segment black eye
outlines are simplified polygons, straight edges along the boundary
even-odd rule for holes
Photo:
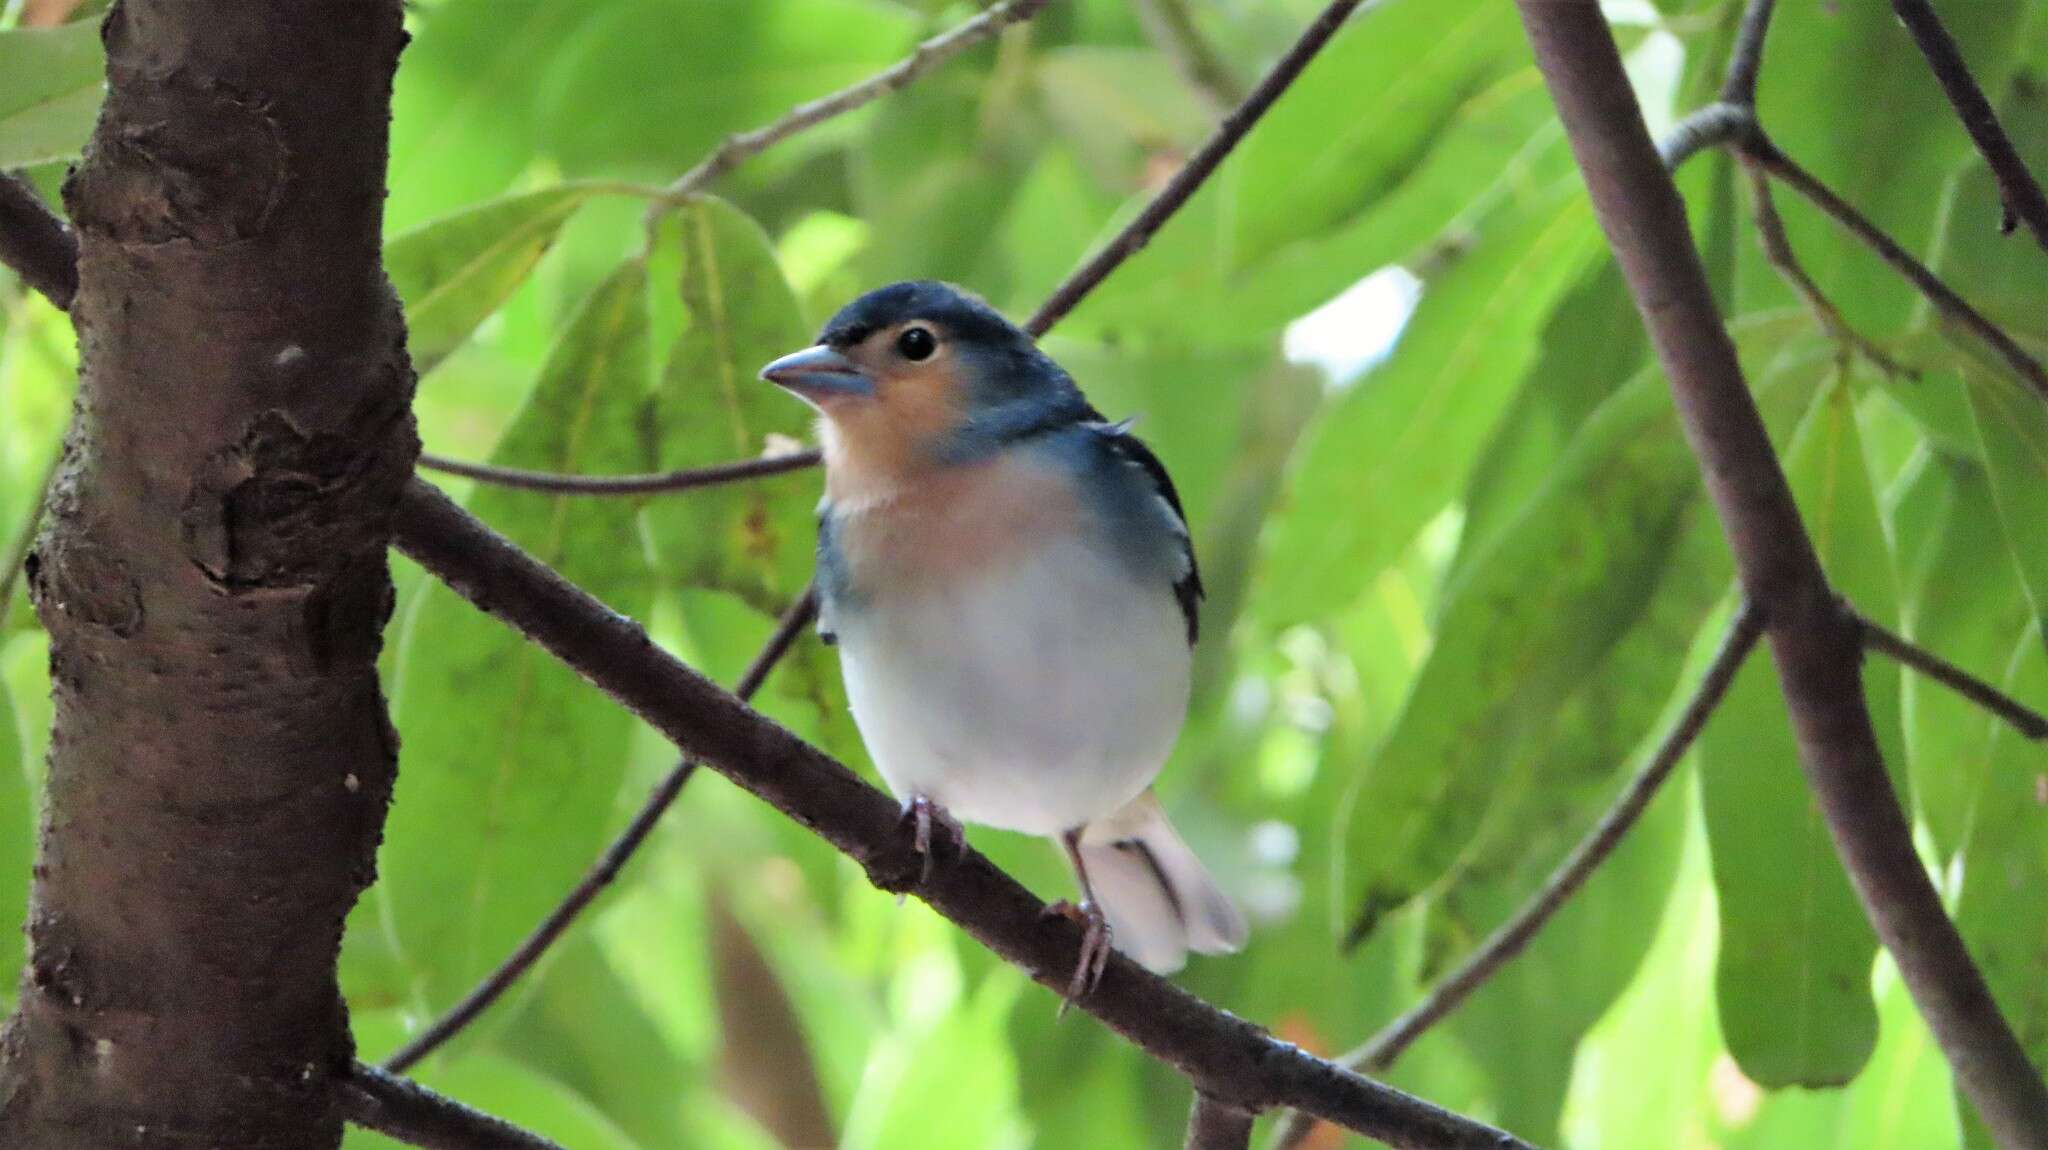
[[[937,344],[935,336],[929,329],[919,326],[906,328],[898,337],[896,343],[898,352],[910,361],[921,361],[930,357],[936,350]]]

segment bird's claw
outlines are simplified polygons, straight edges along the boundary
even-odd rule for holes
[[[902,825],[911,833],[913,850],[922,858],[922,868],[919,881],[920,887],[929,884],[937,855],[942,849],[956,859],[964,853],[966,845],[964,828],[946,809],[923,795],[916,795],[905,804],[901,820]]]
[[[1103,977],[1113,946],[1113,932],[1101,909],[1090,900],[1077,904],[1063,899],[1045,907],[1044,917],[1062,917],[1074,922],[1082,928],[1082,939],[1076,967],[1059,1010],[1062,1017],[1075,1000],[1095,990]]]

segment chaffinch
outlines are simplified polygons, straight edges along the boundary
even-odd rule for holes
[[[1056,838],[1075,871],[1083,901],[1056,908],[1083,923],[1085,940],[1069,997],[1093,988],[1114,943],[1155,972],[1178,970],[1188,952],[1235,952],[1246,939],[1245,921],[1170,824],[1150,789],[1184,721],[1202,588],[1180,501],[1161,461],[1123,425],[1106,422],[1063,369],[987,303],[951,285],[924,281],[893,284],[860,297],[828,322],[816,345],[774,361],[761,374],[816,408],[826,472],[817,554],[821,633],[838,645],[851,711],[882,777],[900,800],[929,874],[937,829],[959,845],[959,820]]]

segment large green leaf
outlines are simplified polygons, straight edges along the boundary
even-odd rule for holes
[[[1967,386],[2004,535],[2037,617],[2048,620],[2048,533],[2041,529],[2048,520],[2048,406],[2042,396],[2008,375],[1987,370],[1966,370]]]
[[[1744,668],[1700,740],[1702,788],[1723,928],[1717,980],[1719,1012],[1730,1050],[1748,1077],[1765,1086],[1835,1086],[1851,1079],[1869,1058],[1876,1036],[1876,1016],[1869,979],[1877,942],[1851,889],[1801,772],[1791,726],[1770,664],[1758,658]],[[1892,626],[1897,602],[1892,562],[1859,437],[1853,390],[1839,379],[1811,410],[1791,449],[1787,471],[1813,543],[1835,588],[1873,618]],[[1880,746],[1894,772],[1903,775],[1897,667],[1874,660],[1864,668],[1865,691]]]
[[[1249,265],[1287,241],[1313,236],[1365,210],[1416,164],[1466,100],[1527,58],[1526,43],[1518,27],[1487,0],[1440,0],[1380,6],[1347,24],[1244,143],[1228,178],[1237,207],[1233,264]]]
[[[394,238],[385,249],[386,268],[406,310],[410,353],[416,370],[423,376],[470,337],[477,327],[511,297],[550,248],[571,214],[594,192],[588,187],[567,185],[497,200],[427,223]]]
[[[1956,904],[1957,923],[2002,1012],[2037,1068],[2048,1075],[2048,979],[2043,979],[2044,961],[2048,961],[2048,869],[2048,746],[2028,740],[2002,725],[1994,732],[1991,752],[1976,779],[1961,891]],[[2022,636],[2004,681],[2007,690],[2036,709],[2048,708],[2048,661],[2038,629]],[[1964,1101],[1966,1144],[1973,1150],[1989,1150],[1994,1142]]]
[[[769,5],[728,0],[679,4],[664,0],[621,0],[592,8],[588,22],[550,46],[559,70],[543,96],[542,135],[549,150],[572,175],[633,170],[676,175],[715,145],[723,135],[766,123],[796,105],[860,81],[902,56],[917,30],[900,6],[872,0],[787,0]]]
[[[104,95],[105,60],[97,21],[84,21],[55,28],[18,28],[0,31],[0,171],[75,157],[86,142]]]
[[[428,1007],[442,1008],[500,960],[589,865],[609,821],[633,728],[628,715],[535,646],[439,585],[428,586],[407,623],[395,694],[395,718],[405,741],[406,761],[381,858],[386,915]],[[644,270],[628,262],[594,293],[566,329],[525,407],[491,458],[499,464],[574,473],[631,472],[648,468]],[[472,512],[623,614],[642,614],[649,600],[648,572],[632,503],[484,488],[470,502]]]
[[[1933,456],[1912,477],[1892,513],[1901,558],[1910,638],[1988,682],[2000,681],[2010,657],[2013,636],[2023,630],[2030,611],[2006,547],[1988,479],[1981,467],[1945,456]],[[1938,852],[1945,858],[1962,846],[1991,743],[1993,723],[1981,708],[1928,678],[1908,672],[1901,692],[1907,755],[1918,808]]]
[[[1532,359],[1553,306],[1578,278],[1597,250],[1598,238],[1583,199],[1560,196],[1545,209],[1507,220],[1425,286],[1423,299],[1390,359],[1340,398],[1310,432],[1282,514],[1273,526],[1265,570],[1267,605],[1277,623],[1325,615],[1357,595],[1461,489]]]
[[[1393,729],[1364,772],[1351,799],[1345,890],[1361,931],[1435,881],[1466,851],[1510,779],[1508,764],[1536,761],[1566,703],[1603,665],[1653,601],[1698,491],[1698,475],[1656,368],[1649,365],[1593,413],[1525,510],[1458,568],[1437,622],[1434,646]],[[1764,376],[1764,407],[1776,421],[1805,398],[1810,371],[1790,370]],[[1744,333],[1760,359],[1779,349],[1784,324],[1763,320]]]
[[[1924,252],[1933,236],[1944,183],[1971,147],[1944,95],[1887,4],[1780,4],[1770,29],[1757,106],[1776,143],[1912,251]],[[1801,261],[1852,321],[1868,334],[1883,336],[1906,322],[1916,301],[1912,289],[1830,221],[1784,197],[1787,226]],[[1977,79],[1989,92],[2003,92],[2020,40],[2022,0],[1970,0],[1942,5],[1942,16]],[[1775,298],[1784,298],[1771,270],[1754,260],[1748,270]],[[1974,226],[1995,237],[1996,212],[1976,218]]]
[[[540,157],[536,104],[566,40],[601,10],[580,0],[445,0],[415,12],[414,41],[403,55],[395,86],[386,226],[407,229],[504,191]]]
[[[664,248],[681,254],[681,284],[655,284],[657,294],[680,292],[685,314],[683,331],[669,354],[655,403],[658,466],[665,468],[699,466],[758,456],[773,445],[772,436],[792,443],[807,435],[811,415],[802,402],[757,378],[760,368],[772,359],[808,344],[811,339],[765,235],[749,217],[719,199],[703,198],[684,206],[661,232]],[[644,512],[657,561],[666,576],[687,584],[729,591],[770,612],[777,611],[804,586],[810,574],[815,543],[815,477],[796,475],[708,489],[651,504]]]

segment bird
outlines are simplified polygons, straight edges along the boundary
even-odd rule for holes
[[[815,408],[825,473],[816,556],[820,635],[838,649],[849,708],[880,775],[904,807],[904,824],[929,878],[937,855],[965,848],[963,822],[1048,837],[1062,847],[1082,896],[1048,908],[1079,923],[1084,940],[1065,1000],[1093,991],[1114,947],[1159,974],[1180,970],[1188,953],[1233,953],[1247,941],[1246,919],[1174,828],[1151,788],[1185,721],[1202,586],[1184,510],[1164,464],[1124,423],[1110,423],[1036,341],[973,292],[941,281],[891,283],[855,299],[825,324],[814,345],[769,362],[760,375]]]

